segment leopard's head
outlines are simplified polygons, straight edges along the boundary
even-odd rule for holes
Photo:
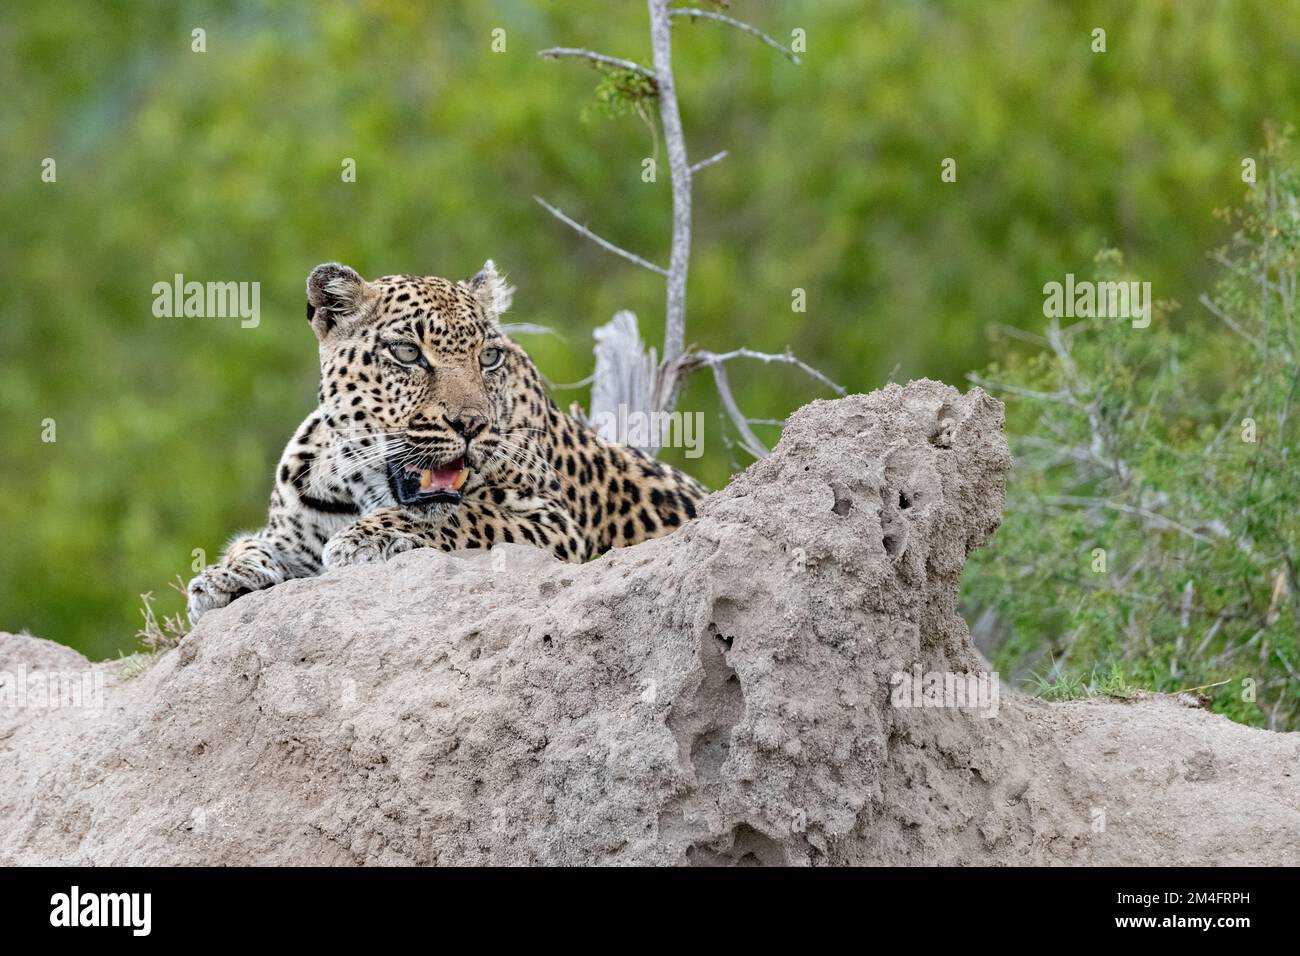
[[[319,265],[307,281],[307,315],[321,345],[321,404],[329,427],[339,437],[352,466],[386,469],[394,500],[406,507],[458,502],[468,480],[501,455],[509,436],[502,431],[513,407],[509,380],[522,354],[504,335],[498,321],[509,305],[512,291],[489,260],[478,274],[464,281],[405,275],[367,281],[349,267],[335,263]]]

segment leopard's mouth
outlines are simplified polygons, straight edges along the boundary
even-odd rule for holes
[[[412,462],[402,459],[391,460],[389,464],[389,483],[396,499],[401,505],[422,505],[440,502],[455,503],[460,501],[462,489],[471,472],[462,456],[444,464],[435,465],[431,462]]]

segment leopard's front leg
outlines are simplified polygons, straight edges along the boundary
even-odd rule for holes
[[[230,543],[219,560],[190,581],[187,588],[187,610],[193,624],[207,611],[224,606],[244,594],[270,587],[289,579],[319,573],[320,567],[318,533],[309,514],[295,513],[277,502],[273,507],[266,527],[254,533],[240,536]]]
[[[287,579],[288,575],[280,558],[279,548],[260,533],[237,537],[229,545],[218,562],[206,568],[190,581],[187,587],[187,612],[192,625],[207,611],[225,606],[240,596],[278,584]]]
[[[286,449],[277,469],[277,482],[270,499],[266,526],[254,533],[238,536],[228,545],[220,559],[190,581],[187,588],[187,612],[193,624],[207,611],[225,606],[246,593],[271,587],[288,579],[318,574],[321,569],[321,549],[332,534],[359,512],[359,506],[347,497],[346,488],[332,479],[333,467],[322,460],[319,414],[309,416]]]
[[[486,494],[469,496],[453,509],[424,512],[414,509],[387,507],[376,510],[338,532],[324,547],[323,560],[326,569],[359,564],[382,562],[399,553],[416,548],[430,547],[448,551],[491,547],[503,543],[531,544],[549,551],[563,561],[582,562],[587,556],[583,537],[573,517],[557,498],[505,494],[499,503]]]

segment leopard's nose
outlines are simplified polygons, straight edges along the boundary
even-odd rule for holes
[[[455,415],[446,417],[447,422],[453,430],[467,439],[472,439],[481,433],[487,425],[487,417],[469,412],[463,412]]]

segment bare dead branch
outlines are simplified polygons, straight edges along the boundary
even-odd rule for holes
[[[733,358],[750,358],[770,364],[776,362],[793,365],[843,396],[845,389],[788,352],[778,355],[740,349],[725,353],[685,351],[685,302],[692,229],[691,189],[693,174],[726,158],[725,150],[692,165],[689,161],[672,69],[671,35],[672,17],[708,19],[727,24],[754,36],[797,63],[795,54],[756,28],[730,17],[701,10],[672,10],[668,0],[647,0],[653,68],[580,48],[554,47],[539,52],[546,58],[573,57],[586,59],[601,68],[627,70],[653,81],[668,159],[672,202],[672,228],[669,266],[665,269],[602,238],[538,196],[535,200],[556,218],[608,251],[666,278],[665,326],[662,359],[656,366],[654,350],[646,350],[635,332],[635,317],[622,313],[597,332],[597,370],[593,378],[592,413],[616,400],[631,407],[649,403],[648,412],[673,412],[685,375],[705,364],[711,368],[723,407],[735,425],[748,452],[758,458],[767,454],[767,448],[752,431],[751,424],[781,424],[775,420],[749,420],[738,408],[727,377],[725,364]]]
[[[1080,404],[1069,394],[1063,391],[1050,393],[1041,391],[1028,389],[1010,384],[987,379],[975,373],[969,373],[967,377],[972,383],[990,391],[1000,391],[1005,393],[1035,400],[1052,402],[1064,404],[1077,409],[1081,408]]]
[[[763,353],[745,347],[724,353],[715,353],[707,351],[692,351],[683,355],[675,362],[661,367],[660,382],[668,382],[673,394],[661,397],[675,402],[675,393],[683,374],[697,367],[706,366],[712,370],[717,390],[725,411],[740,432],[742,446],[757,459],[768,455],[768,449],[752,430],[751,424],[784,424],[779,420],[751,419],[741,411],[731,390],[725,368],[727,362],[736,358],[754,359],[768,364],[776,362],[795,366],[842,395],[846,394],[846,390],[808,364],[803,362],[788,351],[781,354]]]
[[[670,262],[668,270],[663,358],[665,365],[671,365],[685,352],[685,303],[691,239],[691,178],[682,123],[676,96],[671,59],[671,32],[668,0],[647,0],[654,69],[659,90],[658,103],[669,165],[673,216]]]
[[[1092,448],[1080,445],[1069,445],[1036,436],[1021,436],[1018,441],[1019,446],[1026,449],[1039,449],[1054,453],[1046,463],[1048,467],[1072,461],[1082,466],[1094,466],[1107,473],[1112,470],[1110,463],[1097,457]]]
[[[761,361],[767,364],[778,362],[795,366],[832,389],[841,396],[846,395],[846,389],[831,380],[821,372],[794,356],[789,350],[779,354],[758,352],[747,348],[740,348],[724,353],[715,353],[704,351],[697,351],[693,353],[704,364],[710,365],[724,363],[735,358],[747,358]]]
[[[694,164],[689,167],[689,171],[692,176],[698,171],[718,162],[727,157],[729,151],[723,150],[708,158]]]
[[[1225,268],[1239,275],[1248,281],[1257,282],[1265,292],[1273,292],[1282,293],[1282,285],[1273,282],[1263,275],[1258,275],[1239,263],[1226,257],[1221,251],[1215,251],[1208,256],[1214,261]]]
[[[697,9],[672,9],[669,15],[673,17],[688,17],[694,19],[708,19],[727,24],[752,36],[779,52],[791,62],[797,65],[802,62],[797,54],[768,35],[749,24],[726,15],[714,12]]]
[[[1007,324],[997,323],[990,326],[991,330],[1003,335],[1042,347],[1046,347],[1048,343],[1045,337]]]
[[[716,388],[724,408],[740,434],[743,447],[755,458],[765,457],[769,450],[753,432],[746,417],[739,408],[731,391],[727,377],[724,364],[720,362],[709,363],[714,375]]]
[[[598,432],[609,441],[625,442],[618,425],[630,415],[645,416],[653,423],[649,439],[652,447],[644,449],[653,455],[658,452],[662,437],[653,414],[656,409],[654,396],[657,362],[655,350],[646,348],[640,336],[636,315],[628,310],[620,310],[609,322],[595,329],[595,369],[592,383],[589,418]]]
[[[1248,332],[1213,302],[1207,294],[1202,293],[1199,298],[1200,303],[1209,311],[1235,332],[1257,346],[1264,345],[1257,337]]]
[[[1220,612],[1211,626],[1206,632],[1195,654],[1199,657],[1205,653],[1209,645],[1220,629],[1226,618],[1225,612]]]
[[[585,59],[597,64],[634,72],[654,82],[656,78],[655,72],[633,61],[606,55],[579,48],[553,47],[539,51],[538,56],[549,59],[556,59],[568,57]]]
[[[562,335],[549,326],[534,323],[522,322],[520,323],[506,323],[501,325],[501,329],[506,335],[523,334],[549,334],[564,339]]]
[[[1114,436],[1101,415],[1099,397],[1095,394],[1086,402],[1082,395],[1089,389],[1081,381],[1066,337],[1062,332],[1057,320],[1053,318],[1047,331],[1048,343],[1060,362],[1065,390],[1088,418],[1092,439],[1091,445],[1099,459],[1105,458],[1111,461],[1116,475],[1122,485],[1127,483],[1131,470],[1114,448]]]
[[[661,267],[604,239],[593,232],[587,227],[575,221],[560,210],[547,202],[540,197],[534,196],[535,201],[555,217],[603,248],[632,262],[665,277],[669,276],[669,272]]]
[[[1144,519],[1160,527],[1178,532],[1201,542],[1212,542],[1214,539],[1153,511],[1098,497],[1061,495],[1044,497],[1044,503],[1050,505],[1067,505],[1091,507],[1103,507]]]
[[[553,383],[547,380],[548,387],[555,390],[570,390],[587,387],[593,383],[595,379],[594,373],[585,378],[573,383]]]

